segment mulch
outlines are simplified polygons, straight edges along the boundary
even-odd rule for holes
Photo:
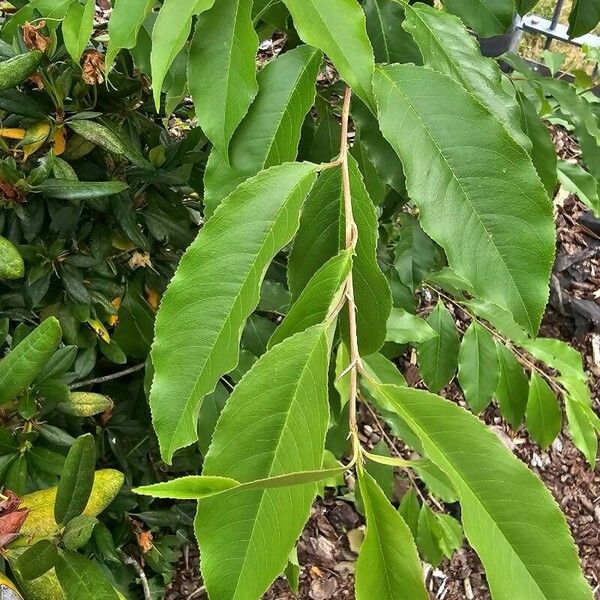
[[[541,329],[541,336],[562,338],[581,351],[589,374],[595,410],[600,413],[600,222],[575,198],[559,191],[555,200],[558,237],[556,266],[552,277],[550,304]],[[566,515],[586,574],[596,598],[600,599],[600,469],[591,470],[581,453],[571,443],[565,429],[545,453],[528,436],[524,428],[514,433],[504,422],[492,406],[482,417],[512,451],[542,479]],[[262,600],[349,600],[354,598],[355,546],[364,528],[362,517],[355,510],[352,504],[340,498],[327,497],[317,501],[313,507],[311,517],[299,541],[298,554],[301,569],[299,594],[293,595],[283,577],[276,581]],[[484,570],[473,550],[466,546],[435,569],[424,565],[426,582],[432,600],[490,600]],[[207,599],[200,582],[197,552],[192,548],[180,562],[178,571],[164,600]],[[561,158],[578,159],[578,147],[564,129],[552,127],[553,138]],[[380,438],[378,427],[369,414],[361,410],[363,434],[368,444],[374,445]],[[460,391],[451,384],[444,395],[462,404]],[[463,315],[456,309],[454,314],[459,326],[464,325]],[[407,356],[408,375],[415,369]],[[430,304],[434,298],[426,298]]]

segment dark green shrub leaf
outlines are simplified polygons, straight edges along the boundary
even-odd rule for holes
[[[471,0],[443,0],[444,6],[451,12],[457,15],[470,27],[478,34],[484,37],[490,37],[505,33],[512,23],[515,12],[515,5],[513,0],[480,0],[474,4]]]
[[[37,70],[42,61],[43,53],[37,50],[21,54],[7,60],[0,62],[0,91],[2,92],[16,87],[22,83]]]
[[[17,248],[8,240],[0,235],[0,278],[9,279],[18,279],[23,277],[25,273],[24,261]]]
[[[600,21],[600,3],[596,0],[574,0],[569,17],[569,30],[568,32],[570,37],[578,37],[590,32],[597,26]]]
[[[61,179],[48,179],[34,187],[34,191],[40,192],[49,198],[60,199],[74,201],[82,201],[96,199],[118,194],[126,190],[129,186],[124,182],[117,181],[97,182],[84,182]]]
[[[20,555],[16,562],[16,568],[18,569],[20,576],[27,580],[37,579],[43,575],[54,567],[58,556],[55,544],[48,540],[40,540]]]
[[[63,535],[62,540],[66,548],[73,551],[77,550],[89,542],[92,536],[94,528],[98,522],[96,518],[82,514],[68,522],[65,528]]]
[[[0,405],[9,402],[22,392],[32,383],[54,353],[61,339],[62,333],[58,320],[52,316],[44,321],[0,362]]]
[[[63,550],[59,554],[55,569],[57,577],[64,592],[67,600],[80,600],[84,598],[93,598],[97,600],[119,600],[117,593],[100,569],[89,559],[70,550]]]
[[[93,435],[87,434],[78,438],[72,446],[67,456],[58,488],[54,508],[54,516],[57,524],[66,524],[72,519],[80,515],[86,507],[93,488],[95,472],[95,441]]]

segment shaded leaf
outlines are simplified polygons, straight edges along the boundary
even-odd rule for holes
[[[557,400],[552,390],[542,377],[534,371],[531,376],[526,414],[526,421],[527,429],[534,440],[544,449],[548,447],[560,433],[562,425],[562,414]]]

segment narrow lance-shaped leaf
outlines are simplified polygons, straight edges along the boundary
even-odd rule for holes
[[[548,447],[560,433],[562,422],[562,414],[557,400],[552,390],[542,377],[533,371],[531,377],[526,415],[526,419],[527,429],[534,440],[544,449]]]
[[[209,476],[224,476],[243,482],[301,471],[321,468],[328,422],[327,379],[330,346],[325,326],[316,326],[286,340],[263,355],[234,390],[220,417],[205,463],[203,474]],[[225,600],[256,600],[285,568],[288,556],[308,517],[316,491],[315,483],[290,487],[261,490],[233,490],[199,502],[196,530],[202,557],[202,570],[208,593],[213,597]]]
[[[216,0],[189,0],[183,3],[179,0],[165,0],[159,12],[152,31],[151,65],[153,92],[157,112],[160,108],[160,97],[164,82],[169,69],[184,46],[191,31],[193,17],[211,8]]]
[[[563,514],[543,483],[521,463],[481,421],[451,402],[426,392],[391,386],[379,386],[378,391],[405,421],[422,442],[427,455],[451,480],[459,496],[465,535],[483,562],[493,599],[501,600],[593,600],[592,592],[582,574],[574,544]]]
[[[368,196],[356,162],[353,158],[349,156],[350,182],[354,215],[358,231],[358,240],[353,265],[354,286],[357,309],[358,338],[362,354],[366,356],[379,350],[385,339],[387,321],[391,308],[391,293],[386,279],[378,265],[376,257],[377,238],[378,234],[375,208]],[[328,260],[345,247],[345,223],[341,168],[332,168],[323,172],[308,199],[302,214],[300,228],[295,239],[289,262],[288,277],[292,297],[297,298],[319,268]],[[346,320],[342,320],[342,327],[346,327]]]
[[[450,77],[459,83],[497,117],[517,142],[525,148],[530,148],[531,143],[520,127],[520,112],[512,85],[507,92],[502,84],[502,74],[496,61],[482,56],[476,40],[469,32],[458,17],[420,3],[414,6],[406,5],[406,18],[402,26],[412,34],[423,56],[426,65]]]
[[[261,170],[296,158],[303,121],[314,102],[316,90],[315,83],[322,60],[322,54],[317,50],[304,45],[284,54],[270,62],[258,75],[259,92],[248,113],[234,134],[229,147],[229,165],[217,150],[211,153],[207,166],[204,180],[205,192],[204,196],[205,214],[210,216],[222,200],[241,183]]]
[[[600,0],[574,0],[569,17],[569,29],[568,33],[571,38],[578,37],[590,32],[597,26],[600,21]]]
[[[521,122],[524,133],[528,136],[531,141],[531,149],[529,150],[532,161],[545,187],[549,197],[553,198],[557,179],[556,166],[557,162],[556,151],[549,130],[538,115],[536,108],[532,102],[523,94],[518,91],[517,96],[521,111]]]
[[[136,43],[138,33],[146,17],[156,2],[156,0],[116,0],[113,6],[113,11],[108,26],[109,40],[106,57],[106,63],[109,69],[121,49],[132,49]]]
[[[0,362],[0,404],[4,404],[13,400],[32,383],[54,353],[62,337],[62,332],[58,320],[53,316],[44,321]]]
[[[190,50],[188,77],[190,91],[194,100],[197,118],[204,132],[220,154],[227,162],[229,145],[232,135],[246,114],[258,91],[255,58],[258,47],[258,37],[254,30],[251,14],[253,0],[220,0],[213,8],[200,15]]]
[[[321,50],[331,59],[342,78],[365,103],[374,111],[374,104],[371,83],[374,66],[373,50],[366,32],[366,16],[357,0],[282,0],[289,10],[299,35],[304,42]]]
[[[559,160],[557,166],[558,179],[563,187],[569,192],[573,193],[589,208],[593,211],[596,217],[600,217],[600,201],[596,179],[578,164],[564,160]]]
[[[240,186],[223,202],[185,254],[163,298],[156,322],[156,335],[151,354],[155,372],[150,399],[154,425],[158,435],[163,457],[170,462],[175,451],[197,440],[197,417],[203,397],[213,391],[218,379],[236,367],[241,328],[258,303],[260,285],[267,267],[277,252],[291,239],[298,225],[300,208],[315,179],[315,166],[307,163],[288,164],[265,171]]]
[[[453,270],[471,283],[478,296],[492,301],[509,310],[517,321],[532,333],[537,331],[548,296],[548,284],[553,257],[555,236],[551,204],[527,153],[507,132],[497,119],[458,84],[445,76],[425,68],[408,65],[396,65],[376,69],[374,84],[382,130],[403,161],[409,194],[419,208],[423,229],[443,247]],[[410,136],[405,132],[410,122]]]
[[[497,389],[495,395],[500,407],[501,412],[505,419],[514,427],[518,427],[525,413],[527,405],[529,391],[527,378],[518,360],[511,350],[502,344],[498,343],[497,346],[500,369],[500,376]]]
[[[401,516],[392,506],[374,479],[364,471],[359,476],[359,485],[366,513],[367,529],[366,536],[359,554],[356,575],[356,600],[426,600],[429,598],[423,580],[423,573],[416,547],[409,528]]]
[[[490,403],[497,388],[500,375],[500,366],[496,346],[490,333],[480,324],[474,321],[466,331],[461,344],[459,355],[459,361],[458,380],[464,392],[467,403],[474,412],[478,413],[484,410]]]
[[[490,37],[505,33],[512,23],[515,12],[515,7],[514,0],[443,0],[445,7],[451,12],[457,15],[470,27],[478,34],[484,37]]]
[[[405,18],[405,6],[396,0],[366,0],[363,4],[366,17],[366,27],[374,52],[376,63],[399,63],[410,62],[420,65],[422,58],[419,49],[410,35],[401,29]]]
[[[430,390],[437,393],[451,381],[455,374],[458,364],[459,340],[458,333],[452,316],[440,300],[434,310],[428,317],[427,322],[437,335],[421,344],[418,349],[418,354],[420,371],[425,383]]]
[[[269,348],[294,334],[302,331],[325,320],[331,311],[341,299],[344,291],[344,284],[349,274],[352,264],[352,250],[343,250],[319,269],[308,283],[298,299],[292,306],[289,312],[269,340]]]

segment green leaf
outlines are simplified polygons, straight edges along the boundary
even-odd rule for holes
[[[120,128],[113,124],[109,124],[105,125],[91,120],[73,120],[68,123],[69,128],[85,139],[116,155],[125,157],[133,164],[143,169],[152,170],[152,165],[140,153],[124,135]]]
[[[239,486],[240,483],[230,478],[217,476],[206,476],[187,476],[169,481],[146,486],[141,486],[132,490],[137,494],[151,496],[157,498],[164,498],[184,500],[199,500]]]
[[[106,62],[107,68],[111,67],[119,51],[123,49],[131,49],[135,47],[139,30],[147,16],[155,4],[157,0],[117,0],[113,5],[113,11],[108,26],[109,41],[106,56]]]
[[[75,201],[83,201],[106,197],[118,194],[128,189],[127,183],[119,181],[95,182],[84,182],[59,179],[48,179],[35,187],[35,191],[40,192],[48,198]]]
[[[410,35],[403,31],[402,24],[405,19],[405,6],[396,0],[367,0],[362,4],[366,17],[366,27],[373,49],[376,62],[381,63],[403,63],[410,62],[421,65],[422,58],[418,48]]]
[[[459,338],[453,318],[442,302],[440,300],[428,318],[427,322],[437,335],[435,337],[422,343],[418,349],[418,356],[421,375],[425,383],[430,390],[437,393],[449,383],[455,375],[458,364]]]
[[[422,391],[381,385],[379,391],[420,438],[429,459],[445,472],[455,487],[461,503],[463,525],[467,538],[483,562],[493,599],[501,600],[592,600],[592,593],[582,574],[574,544],[564,517],[555,501],[539,479],[520,462],[485,425],[467,411],[444,399]]]
[[[432,495],[444,501],[445,503],[450,504],[457,502],[458,498],[452,484],[446,475],[434,464],[430,461],[425,459],[417,462],[414,468],[419,477],[425,484]]]
[[[166,76],[171,66],[180,52],[184,47],[191,31],[193,17],[212,8],[216,0],[191,0],[183,3],[178,0],[165,0],[159,12],[152,31],[151,65],[153,93],[157,111],[160,110],[161,93]]]
[[[541,179],[550,198],[553,198],[557,179],[556,168],[557,160],[556,151],[549,130],[539,116],[533,103],[523,94],[519,92],[517,92],[517,100],[521,109],[521,125],[524,132],[529,138],[531,142],[530,156],[537,172]]]
[[[377,264],[376,253],[378,233],[375,208],[367,194],[358,166],[353,158],[349,156],[350,183],[354,215],[358,231],[358,241],[353,262],[354,289],[357,308],[357,321],[359,346],[363,355],[369,355],[379,350],[385,340],[386,324],[391,308],[391,295],[387,281]],[[345,247],[345,224],[341,169],[336,167],[323,171],[307,200],[289,259],[288,278],[293,300],[297,298],[320,267]],[[346,326],[347,319],[343,319],[342,327]],[[322,235],[325,230],[330,235]]]
[[[598,192],[597,181],[591,174],[586,171],[577,163],[564,160],[558,160],[557,167],[558,179],[561,185],[568,191],[576,195],[586,206],[592,210],[595,216],[600,218],[600,198]]]
[[[386,340],[402,344],[413,342],[418,344],[437,337],[437,333],[425,320],[402,309],[396,308],[392,308],[390,316],[388,320]]]
[[[398,510],[399,514],[403,518],[409,529],[414,539],[416,539],[418,531],[418,522],[420,510],[420,504],[416,493],[412,487],[404,494]]]
[[[447,558],[451,558],[454,552],[462,547],[464,539],[464,534],[460,523],[455,519],[449,515],[440,513],[436,515],[440,529],[441,536],[438,542],[442,551]]]
[[[501,413],[513,428],[518,428],[525,414],[528,400],[529,390],[527,378],[518,360],[510,349],[500,343],[497,343],[498,356],[500,367],[500,376],[495,396],[499,404]]]
[[[600,21],[600,2],[597,0],[574,0],[569,17],[569,28],[568,33],[571,38],[578,37],[590,32],[597,26]]]
[[[445,6],[447,10],[457,15],[471,28],[479,35],[485,37],[490,37],[502,34],[511,26],[515,10],[514,0],[443,0]]]
[[[62,332],[58,320],[52,316],[45,320],[0,362],[0,405],[12,401],[29,386],[43,369],[54,353],[62,337]]]
[[[379,383],[399,385],[406,385],[406,381],[402,374],[394,364],[380,353],[376,353],[362,358],[364,370],[368,374],[370,378]]]
[[[392,506],[374,479],[367,472],[360,472],[359,483],[362,499],[365,507],[367,527],[366,536],[360,551],[356,571],[356,600],[370,600],[376,598],[380,600],[427,600],[429,596],[424,585],[422,568],[410,530],[400,515]]]
[[[440,546],[440,541],[443,534],[440,524],[435,514],[427,504],[423,503],[419,512],[418,525],[417,542],[419,550],[426,561],[434,567],[438,566],[442,559],[444,554]]]
[[[550,446],[561,430],[562,424],[562,414],[557,400],[552,390],[543,378],[535,372],[532,372],[530,383],[526,414],[526,421],[527,429],[534,440],[544,449]]]
[[[95,440],[91,434],[85,434],[76,439],[70,449],[66,459],[57,492],[54,507],[54,519],[59,524],[65,524],[82,513],[86,507],[93,488],[95,473]]]
[[[89,392],[70,392],[67,402],[63,402],[57,405],[58,410],[65,414],[80,417],[90,417],[106,411],[113,407],[113,403],[111,399],[106,396],[100,394]]]
[[[382,130],[403,161],[409,194],[419,208],[423,230],[443,247],[453,270],[472,284],[477,296],[494,302],[512,313],[516,321],[532,333],[537,331],[548,297],[548,283],[553,260],[555,235],[551,204],[527,153],[506,131],[494,115],[488,112],[459,85],[445,76],[425,68],[407,64],[376,68],[374,84]],[[411,136],[406,135],[398,123],[411,122]]]
[[[488,330],[474,320],[465,333],[461,344],[458,361],[458,380],[461,387],[464,392],[467,403],[474,412],[479,413],[486,409],[491,402],[498,385],[500,374],[500,366],[496,346],[492,337]]]
[[[36,50],[20,54],[0,63],[0,93],[16,87],[23,83],[31,75],[37,70],[44,56],[42,52]],[[2,28],[4,33],[6,28]]]
[[[352,264],[352,250],[343,250],[322,266],[310,280],[298,298],[293,304],[285,318],[277,328],[269,341],[269,347],[272,347],[286,338],[324,321],[341,300],[344,290],[344,284],[349,274]]]
[[[66,548],[70,550],[77,550],[89,542],[93,533],[93,531],[98,522],[96,518],[94,517],[82,514],[70,521],[66,526],[63,535],[63,542]]]
[[[49,540],[40,540],[30,547],[22,554],[18,558],[16,562],[16,567],[21,577],[26,580],[34,580],[51,570],[55,565],[58,556],[55,544]]]
[[[85,0],[84,6],[78,0],[71,3],[62,23],[62,29],[65,46],[69,54],[76,63],[79,63],[80,59],[93,32],[93,23],[95,7],[95,0]]]
[[[242,482],[302,471],[321,468],[328,421],[327,378],[330,347],[325,327],[317,326],[286,340],[263,355],[234,390],[220,417],[204,466],[203,474],[209,476],[224,476]],[[256,600],[285,568],[288,556],[308,517],[317,490],[314,483],[285,488],[233,490],[199,502],[196,531],[202,555],[202,570],[209,595],[217,599]]]
[[[546,65],[550,70],[552,76],[554,77],[560,70],[563,66],[565,62],[567,57],[566,53],[556,52],[552,52],[544,49],[543,58]]]
[[[219,152],[213,150],[208,161],[204,182],[205,188],[205,214],[211,215],[222,200],[241,183],[261,170],[290,161],[296,158],[304,118],[314,103],[316,78],[322,61],[322,54],[314,48],[300,46],[271,61],[258,75],[259,92],[248,113],[234,134],[229,147],[229,165]]]
[[[532,144],[520,127],[520,112],[513,87],[503,88],[502,75],[497,61],[482,56],[477,42],[458,17],[421,3],[413,6],[406,5],[406,18],[403,27],[412,34],[423,56],[425,65],[451,78],[460,84],[497,118],[520,145],[528,149]]]
[[[243,325],[258,303],[260,286],[265,270],[277,252],[291,239],[298,225],[300,208],[315,179],[315,166],[307,163],[288,164],[266,170],[238,187],[219,207],[182,258],[176,273],[163,298],[156,322],[156,334],[152,352],[155,374],[150,397],[154,426],[160,441],[162,455],[169,462],[176,450],[197,440],[197,417],[203,397],[213,390],[219,378],[236,367],[240,336]]]
[[[584,405],[568,396],[565,399],[565,408],[568,421],[569,429],[570,434],[575,445],[585,456],[593,470],[596,463],[598,447],[598,442],[597,433],[587,411]]]
[[[321,50],[330,58],[342,78],[365,103],[374,109],[374,105],[371,81],[373,76],[374,62],[373,50],[367,35],[365,14],[357,0],[329,0],[325,3],[321,0],[282,0],[290,12],[299,35],[304,42]]]
[[[247,112],[258,91],[255,60],[258,47],[258,38],[251,23],[252,0],[220,0],[217,4],[199,17],[190,51],[190,58],[188,75],[190,92],[194,100],[197,119],[204,132],[227,163],[229,143],[235,131]]]
[[[88,558],[69,550],[61,550],[55,569],[56,574],[67,600],[80,600],[84,598],[93,598],[97,600],[119,600],[117,593],[101,570]]]
[[[24,261],[17,248],[8,240],[0,235],[0,278],[9,279],[18,279],[23,277],[25,273]]]
[[[583,382],[587,382],[587,376],[584,370],[582,357],[580,353],[564,341],[550,338],[535,338],[537,339],[522,341],[519,345],[536,358],[544,363],[551,368],[557,370],[564,376],[576,378]]]

